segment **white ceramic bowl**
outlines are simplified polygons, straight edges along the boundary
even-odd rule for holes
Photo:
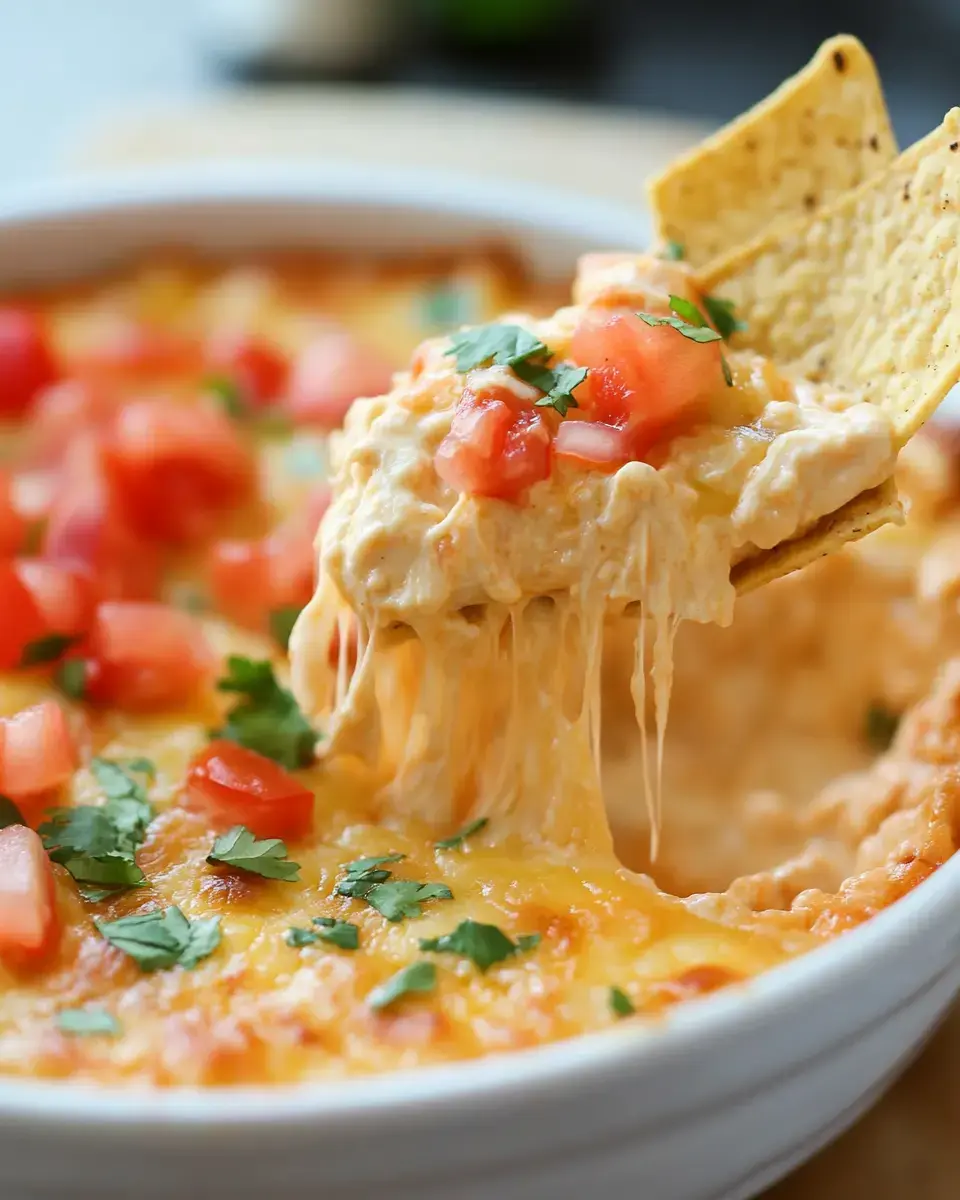
[[[90,1090],[59,1083],[0,1081],[0,1194],[7,1200],[150,1200],[197,1196],[260,1200],[267,1195],[344,1200],[386,1196],[393,1200],[572,1200],[594,1193],[650,1200],[741,1200],[781,1176],[854,1121],[916,1052],[960,988],[960,855],[890,910],[834,942],[741,988],[682,1006],[667,1020],[645,1027],[629,1023],[603,1034],[487,1060],[326,1086],[210,1092]],[[352,170],[298,171],[248,168],[239,172],[92,183],[0,202],[0,285],[83,274],[166,244],[222,251],[274,245],[410,250],[498,237],[519,246],[533,270],[555,277],[567,274],[581,251],[643,244],[644,223],[626,211],[527,189],[493,188],[468,180]]]

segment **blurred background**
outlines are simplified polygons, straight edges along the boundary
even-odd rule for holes
[[[495,171],[619,198],[643,173],[759,98],[805,61],[821,39],[842,30],[862,36],[879,62],[900,140],[905,143],[932,127],[959,97],[960,0],[741,0],[734,5],[702,0],[652,4],[637,0],[0,0],[0,184],[19,183],[70,168],[258,156],[383,159],[467,168],[488,157]]]

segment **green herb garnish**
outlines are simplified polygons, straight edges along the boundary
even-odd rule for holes
[[[619,1018],[623,1018],[633,1015],[636,1011],[633,1003],[624,991],[620,987],[613,986],[609,989],[608,996],[608,1001],[609,1007],[612,1013]]]
[[[668,240],[664,247],[662,257],[670,261],[681,261],[685,259],[685,247],[682,243],[672,240]]]
[[[287,651],[289,646],[289,641],[294,625],[302,610],[299,606],[285,606],[272,611],[269,616],[269,626],[271,634],[282,650]]]
[[[417,962],[401,970],[369,993],[367,997],[368,1006],[376,1010],[381,1010],[390,1006],[403,997],[415,993],[429,993],[435,989],[437,976],[435,964],[425,962]]]
[[[376,883],[366,891],[361,898],[378,911],[389,921],[398,922],[406,918],[416,918],[422,915],[421,903],[431,899],[448,900],[453,898],[452,893],[447,885],[439,883],[420,883],[409,880],[390,880],[385,882]]]
[[[866,739],[874,750],[879,753],[886,751],[890,746],[895,736],[901,720],[901,716],[879,703],[869,705],[865,716],[864,731]]]
[[[491,323],[462,331],[452,335],[450,353],[456,357],[457,370],[461,373],[484,366],[499,365],[512,368],[531,357],[542,358],[548,357],[550,353],[546,345],[528,331],[517,325]]]
[[[86,661],[81,658],[70,658],[59,664],[54,675],[54,680],[56,684],[65,695],[74,700],[81,700],[85,694],[87,666]]]
[[[711,321],[724,340],[728,341],[734,333],[746,330],[748,324],[736,317],[734,302],[723,298],[704,295],[702,299],[704,307]]]
[[[647,325],[654,326],[666,325],[677,330],[683,336],[698,343],[704,344],[722,340],[721,334],[710,326],[700,309],[692,302],[682,297],[671,295],[669,299],[669,305],[675,316],[659,316],[643,312],[636,313]],[[728,387],[733,387],[733,378],[727,359],[721,353],[721,365],[724,379]]]
[[[79,640],[78,636],[59,633],[50,633],[26,644],[23,650],[20,662],[21,668],[29,668],[54,662],[61,658],[65,652]]]
[[[155,813],[144,788],[131,772],[152,776],[154,767],[147,759],[136,759],[124,766],[118,762],[98,757],[91,761],[91,770],[107,797],[104,804],[55,808],[49,811],[47,821],[40,825],[38,832],[52,860],[63,865],[78,883],[91,884],[115,889],[141,886],[147,881],[135,861],[135,854]]]
[[[286,844],[280,839],[257,840],[250,830],[240,824],[217,838],[207,859],[208,863],[219,864],[269,879],[288,881],[299,881],[300,864],[288,860]]]
[[[116,1037],[123,1031],[118,1020],[105,1010],[92,1008],[86,1009],[62,1009],[57,1015],[57,1026],[61,1032],[75,1036],[91,1036],[98,1035]]]
[[[203,390],[213,395],[220,404],[227,415],[235,419],[243,419],[249,414],[249,408],[241,389],[235,380],[225,375],[212,375],[204,379],[201,386]]]
[[[221,942],[220,917],[190,922],[176,906],[165,909],[122,918],[109,922],[95,919],[96,928],[109,943],[136,961],[143,971],[148,972],[180,965],[189,970],[215,951]]]
[[[535,402],[538,407],[552,407],[563,417],[571,407],[579,407],[572,392],[583,382],[588,373],[587,369],[561,363],[553,369],[546,364],[552,353],[547,346],[520,326],[494,323],[469,329],[452,336],[450,352],[456,357],[457,370],[462,373],[482,366],[497,365],[511,368],[520,379],[546,394]]]
[[[233,654],[227,659],[228,674],[217,683],[219,691],[236,693],[244,698],[228,713],[226,724],[211,736],[228,739],[268,757],[289,769],[309,766],[314,760],[315,746],[319,736],[306,719],[292,694],[277,682],[272,665],[268,660],[254,660]]]
[[[27,823],[15,802],[4,795],[0,795],[0,830],[15,825],[26,825]]]
[[[448,838],[439,840],[435,844],[435,848],[448,850],[461,848],[466,840],[486,827],[489,823],[489,818],[483,817],[471,821],[457,832]]]
[[[287,944],[295,948],[300,948],[320,942],[324,942],[345,950],[355,950],[359,948],[359,927],[352,923],[325,917],[316,917],[311,920],[316,929],[292,927],[287,930],[285,937]]]
[[[486,972],[490,967],[517,954],[534,948],[540,941],[540,934],[523,935],[515,942],[498,927],[494,925],[479,923],[468,919],[461,922],[451,933],[430,939],[420,939],[420,950],[455,954],[468,959],[482,972]]]

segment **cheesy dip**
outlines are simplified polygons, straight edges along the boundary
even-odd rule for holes
[[[674,1005],[750,979],[862,921],[921,882],[954,852],[960,830],[957,783],[957,493],[952,449],[931,433],[903,445],[956,376],[953,293],[938,274],[925,335],[883,344],[867,293],[893,256],[855,241],[866,207],[885,215],[894,187],[906,244],[935,209],[927,260],[939,265],[958,211],[945,183],[957,117],[899,160],[878,132],[879,175],[859,168],[824,206],[717,261],[694,261],[669,238],[654,253],[587,256],[569,300],[532,287],[508,257],[486,249],[402,264],[298,254],[221,265],[172,255],[67,289],[0,299],[0,597],[0,1073],[116,1085],[289,1084],[475,1058],[666,1016]],[[845,541],[872,528],[895,471],[910,514],[904,528],[887,528],[734,604],[735,595],[822,552],[824,529]],[[842,288],[828,246],[841,251],[853,239]]]

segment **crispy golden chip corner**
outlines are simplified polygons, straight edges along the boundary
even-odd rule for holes
[[[686,259],[698,268],[735,246],[755,238],[772,223],[810,212],[863,182],[895,157],[897,147],[874,62],[858,39],[845,35],[826,40],[810,63],[759,104],[667,168],[648,188],[657,237],[683,245]]]
[[[731,572],[731,581],[740,595],[747,593],[837,551],[846,543],[858,540],[888,524],[903,524],[904,517],[895,482],[891,479],[868,491],[864,492],[835,512],[827,515],[799,537],[780,544],[771,550],[759,552],[737,564]]]
[[[748,327],[736,340],[807,378],[855,392],[887,409],[901,445],[925,422],[960,376],[960,109],[952,109],[940,127],[899,156],[882,173],[810,217],[770,231],[711,266],[698,279],[705,292],[718,291],[733,301]]]

